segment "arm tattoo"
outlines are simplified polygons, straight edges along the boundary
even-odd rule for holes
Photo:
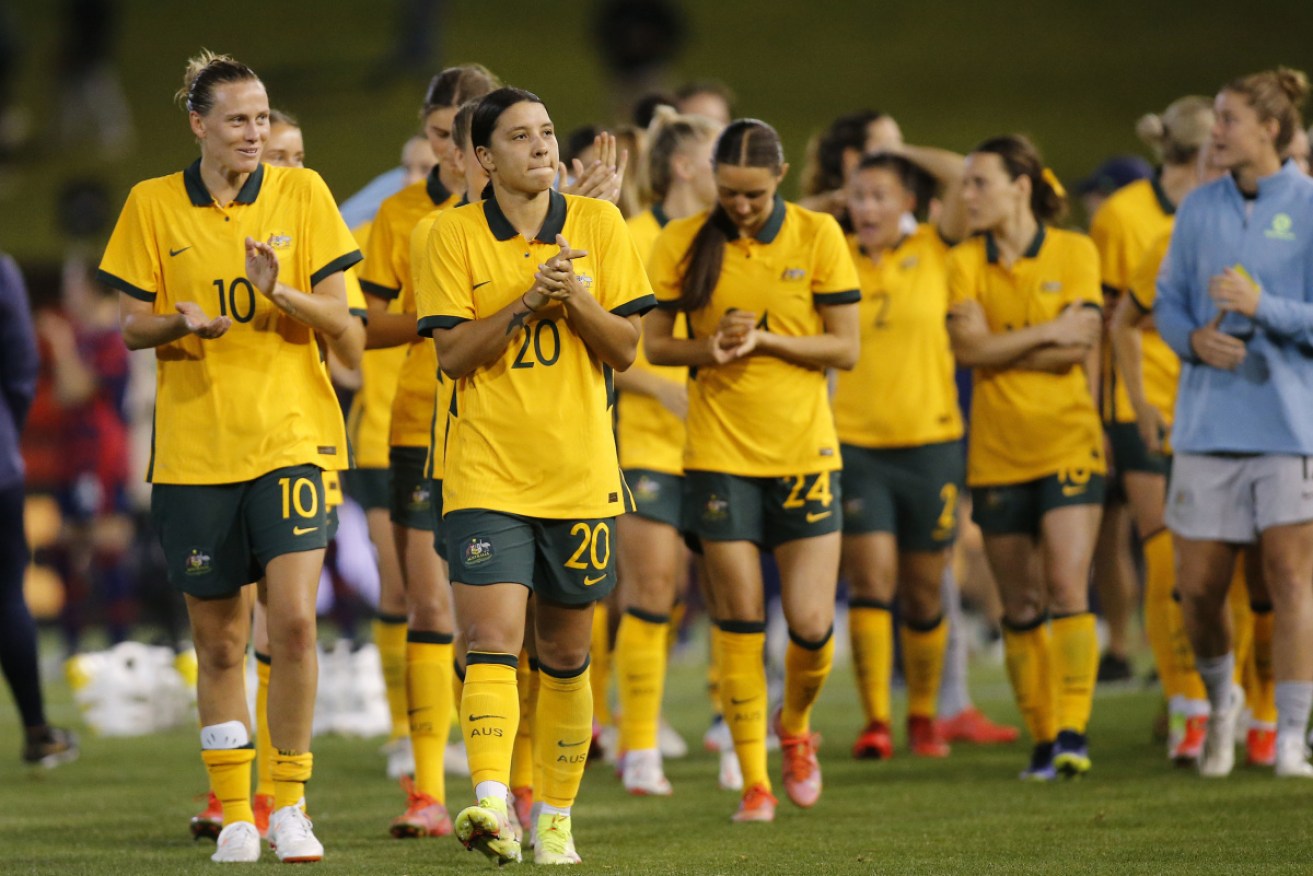
[[[524,327],[526,320],[531,313],[528,309],[513,314],[505,332],[506,336],[510,336],[520,328]]]

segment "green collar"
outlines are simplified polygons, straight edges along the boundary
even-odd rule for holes
[[[202,181],[199,158],[183,172],[184,187],[193,206],[206,208],[216,202]],[[266,166],[262,163],[248,177],[235,199],[235,203],[249,205],[255,202],[261,190]]]
[[[650,209],[653,216],[657,222],[659,227],[663,228],[669,223],[669,218],[660,203],[654,203]]]
[[[771,244],[779,234],[786,216],[786,205],[784,199],[777,193],[774,199],[774,205],[770,216],[754,236],[757,241],[763,244]],[[712,221],[716,222],[729,240],[736,240],[741,236],[738,227],[723,209],[716,209],[712,215]]]
[[[440,206],[450,199],[451,193],[440,180],[439,166],[435,165],[426,180],[426,191],[432,202],[436,206]]]
[[[1044,225],[1040,222],[1036,234],[1021,258],[1037,258],[1046,237],[1046,230]],[[999,260],[999,251],[993,233],[988,231],[984,234],[987,263],[996,264]]]
[[[1171,216],[1175,215],[1176,207],[1170,200],[1161,184],[1161,171],[1153,176],[1150,180],[1151,187],[1160,208],[1166,215]]]
[[[543,243],[555,243],[557,235],[561,234],[565,222],[567,210],[566,198],[553,189],[549,194],[549,207],[544,223],[534,239]],[[486,191],[484,203],[485,217],[490,230],[498,241],[507,241],[519,234],[503,213],[492,191]]]

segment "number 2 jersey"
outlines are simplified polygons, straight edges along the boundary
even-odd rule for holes
[[[356,264],[362,257],[323,180],[312,170],[259,165],[230,204],[216,203],[201,180],[199,160],[185,171],[139,183],[131,191],[105,251],[98,278],[108,286],[153,305],[156,314],[172,315],[180,302],[194,302],[210,318],[227,314],[234,322],[222,337],[208,341],[191,334],[157,348],[157,390],[149,481],[172,484],[216,484],[248,481],[280,467],[309,464],[333,471],[348,467],[348,452],[342,416],[313,329],[281,311],[246,279],[245,237],[269,243],[279,258],[279,282],[309,294],[320,280]]]

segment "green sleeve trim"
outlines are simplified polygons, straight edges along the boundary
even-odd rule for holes
[[[335,259],[312,274],[310,280],[311,290],[323,280],[335,273],[346,270],[364,259],[359,250],[354,250]]]
[[[363,292],[386,301],[394,301],[400,294],[400,289],[392,288],[363,279],[359,280]]]
[[[1144,314],[1150,314],[1153,310],[1152,306],[1146,306],[1135,293],[1134,290],[1129,290],[1129,297],[1132,303]]]
[[[137,287],[118,277],[103,270],[98,270],[97,278],[102,284],[126,294],[135,299],[149,303],[153,303],[156,299],[156,294]]]
[[[644,314],[659,305],[654,295],[648,294],[614,308],[610,312],[618,316],[625,317]]]
[[[861,292],[857,288],[835,292],[813,293],[813,303],[818,306],[830,306],[859,303],[861,299]]]
[[[1092,301],[1082,300],[1080,302],[1080,306],[1085,309],[1091,309],[1102,312],[1103,308],[1101,304]]]
[[[673,300],[658,300],[656,303],[656,308],[666,312],[677,312],[681,310],[681,305],[679,299]]]
[[[368,310],[360,308],[349,308],[350,315],[359,319],[366,325],[368,325]]]
[[[450,329],[471,320],[466,318],[451,316],[424,316],[418,321],[417,328],[419,336],[432,337],[434,329]]]

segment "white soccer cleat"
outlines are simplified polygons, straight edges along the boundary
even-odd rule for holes
[[[703,737],[703,746],[706,751],[716,753],[733,750],[733,740],[727,723],[722,718],[717,717],[705,733]]]
[[[740,763],[732,744],[729,748],[721,751],[719,757],[718,786],[723,790],[739,792],[743,790],[744,781]]]
[[[211,860],[218,863],[258,863],[261,853],[260,836],[254,824],[246,821],[239,821],[225,826],[218,836],[216,851],[211,855]]]
[[[686,757],[689,752],[689,746],[680,733],[662,717],[658,729],[658,746],[663,759],[678,759]]]
[[[1278,738],[1275,765],[1275,776],[1282,778],[1313,778],[1313,764],[1308,763],[1309,752],[1302,739],[1297,736],[1290,735]]]
[[[323,859],[324,849],[312,831],[312,823],[303,810],[304,799],[297,804],[278,809],[271,815],[268,836],[270,846],[281,862],[290,863],[318,862]]]
[[[664,774],[661,753],[658,749],[646,749],[626,752],[621,780],[627,792],[637,796],[670,796],[674,790]]]
[[[391,740],[384,744],[380,750],[387,758],[387,777],[395,781],[400,779],[404,776],[414,776],[415,766],[412,741],[409,736],[402,736]]]
[[[1242,687],[1232,683],[1228,705],[1221,711],[1210,714],[1202,753],[1198,762],[1199,775],[1208,778],[1219,778],[1228,776],[1233,771],[1238,726],[1245,704],[1245,697]]]

